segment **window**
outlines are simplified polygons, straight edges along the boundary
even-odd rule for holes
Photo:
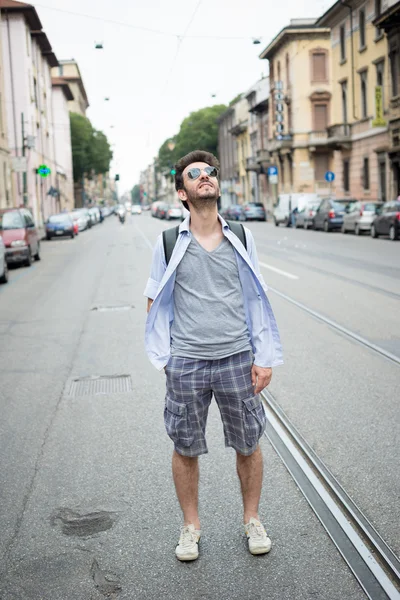
[[[312,82],[324,82],[327,80],[326,57],[326,52],[312,52]]]
[[[325,175],[327,171],[329,171],[329,154],[316,154],[314,159],[315,173],[315,181],[324,181]]]
[[[377,18],[381,15],[382,11],[382,0],[375,0],[375,18]],[[376,31],[375,39],[380,39],[382,36],[382,30],[378,27],[376,27],[375,33]]]
[[[385,64],[383,60],[377,63],[376,64],[376,85],[381,87],[382,89],[382,103],[383,107],[385,106],[384,85],[384,68]]]
[[[390,61],[391,81],[392,97],[398,96],[399,92],[399,72],[398,67],[399,53],[397,49],[395,49],[390,52]]]
[[[363,163],[363,186],[364,190],[369,190],[370,183],[369,180],[369,158],[364,158]]]
[[[314,131],[325,131],[328,125],[328,108],[327,104],[314,104],[313,108],[314,112]]]
[[[343,122],[345,125],[348,121],[347,100],[347,81],[345,81],[341,83],[341,87],[342,107],[342,112]]]
[[[345,159],[344,161],[343,159],[343,188],[345,192],[349,192],[350,190],[350,161],[349,159]]]
[[[361,96],[361,102],[362,118],[367,118],[368,114],[367,93],[367,71],[363,71],[360,75],[360,84],[361,90],[360,88]]]
[[[341,56],[341,60],[344,61],[346,60],[346,37],[345,26],[343,23],[340,28],[340,42]]]
[[[286,53],[286,89],[289,90],[290,88],[290,62],[289,55],[290,54]]]
[[[38,102],[37,85],[37,81],[35,77],[33,78],[34,92],[34,99],[36,106],[37,108],[38,106]]]
[[[26,27],[26,45],[27,55],[30,56],[30,28],[28,27]]]
[[[379,198],[382,202],[386,202],[387,198],[386,174],[386,163],[385,158],[379,159],[378,166],[379,188]]]
[[[58,68],[59,72],[59,76],[62,77],[63,75],[63,65],[61,64],[59,64]]]
[[[360,50],[364,49],[366,46],[366,26],[365,9],[361,9],[359,12],[359,38]]]

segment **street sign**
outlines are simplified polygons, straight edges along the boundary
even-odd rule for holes
[[[272,184],[277,184],[278,182],[278,176],[277,174],[275,175],[269,175],[269,183]]]
[[[328,182],[333,182],[335,178],[335,174],[331,171],[327,171],[325,174],[325,180]]]
[[[12,157],[12,170],[15,172],[26,172],[27,168],[27,158],[22,156],[23,157]]]
[[[37,172],[42,178],[48,177],[49,174],[50,176],[51,170],[47,165],[40,165],[38,169],[37,168]]]
[[[268,175],[270,176],[279,174],[278,173],[278,168],[275,166],[270,166],[268,169]]]

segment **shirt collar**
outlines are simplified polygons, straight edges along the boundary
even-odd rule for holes
[[[190,233],[190,214],[189,214],[179,227],[179,233],[185,232]],[[218,218],[222,226],[223,231],[224,230],[229,229],[229,227],[225,220],[218,214]]]

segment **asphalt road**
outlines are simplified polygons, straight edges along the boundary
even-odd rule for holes
[[[0,599],[5,600],[93,600],[107,597],[128,600],[162,598],[235,600],[244,598],[354,600],[365,596],[267,440],[262,442],[266,473],[260,512],[274,542],[270,555],[257,558],[248,555],[242,529],[241,503],[233,451],[224,448],[218,411],[212,407],[208,428],[209,454],[201,459],[201,509],[203,534],[199,561],[181,565],[173,556],[181,522],[170,470],[171,443],[163,428],[164,376],[149,363],[142,347],[146,304],[142,294],[150,266],[152,244],[166,224],[143,214],[121,224],[113,217],[74,240],[42,242],[42,261],[31,267],[12,270],[9,285],[0,287],[0,532]],[[394,354],[400,355],[398,324],[400,288],[399,243],[323,233],[277,229],[268,223],[251,223],[283,340],[286,364],[276,370],[269,390],[389,543],[398,551],[399,416],[396,404],[399,366],[344,336],[280,296],[278,291],[325,315]],[[109,377],[129,375],[132,389],[97,394],[93,388],[74,394],[71,386],[81,377]]]

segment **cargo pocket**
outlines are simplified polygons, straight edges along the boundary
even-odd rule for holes
[[[255,395],[243,400],[243,413],[244,425],[246,444],[251,447],[257,443],[264,432],[266,424],[266,416],[262,404],[261,398],[259,395]]]
[[[194,437],[189,424],[187,406],[188,405],[174,401],[167,393],[164,414],[164,421],[167,433],[173,442],[179,446],[189,447],[192,444]]]

